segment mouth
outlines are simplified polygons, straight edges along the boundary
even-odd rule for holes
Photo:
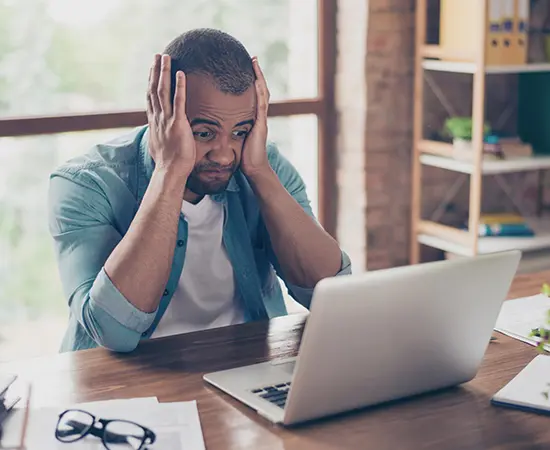
[[[225,179],[231,176],[233,172],[231,169],[208,169],[204,170],[201,170],[200,175],[210,179]]]

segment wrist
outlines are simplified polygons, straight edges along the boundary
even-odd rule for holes
[[[167,194],[174,194],[181,198],[185,189],[189,173],[186,171],[178,170],[172,167],[164,167],[156,166],[153,172],[151,182],[158,185],[161,190]]]
[[[249,170],[245,172],[245,175],[251,184],[255,185],[260,184],[267,182],[272,181],[278,177],[272,167],[268,163],[264,166],[253,170]]]
[[[246,176],[255,194],[264,201],[268,201],[270,197],[276,197],[278,191],[278,187],[282,186],[278,177],[274,170],[269,166],[263,170],[257,171],[250,175]]]

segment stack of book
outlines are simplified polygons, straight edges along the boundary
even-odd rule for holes
[[[496,236],[501,237],[529,237],[534,236],[534,232],[522,216],[518,214],[504,213],[499,214],[482,214],[480,218],[479,227],[479,236],[482,237]]]
[[[485,137],[483,151],[483,160],[490,160],[490,161],[507,159],[508,160],[527,158],[533,157],[533,149],[531,144],[524,142],[518,137],[501,137],[494,135],[489,135]],[[452,154],[453,158],[471,162],[474,157],[473,145],[471,140],[453,139],[453,150]]]
[[[533,156],[533,150],[531,144],[524,142],[518,137],[507,137],[505,138],[500,138],[499,141],[500,146],[505,159],[525,158]]]

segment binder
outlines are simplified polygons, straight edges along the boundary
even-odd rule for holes
[[[514,49],[515,38],[517,37],[515,33],[516,17],[516,4],[517,0],[501,0],[502,6],[501,24],[503,32],[502,38],[503,40],[503,44],[500,62],[499,64],[506,65],[517,64],[517,58],[514,57],[516,53]]]
[[[502,51],[504,43],[503,40],[503,28],[502,24],[503,18],[502,0],[489,0],[488,19],[487,45],[486,52],[486,65],[496,65],[501,64],[502,58]]]
[[[512,45],[513,59],[516,64],[526,64],[528,61],[527,54],[528,56],[528,34],[530,10],[530,0],[516,0],[516,9],[515,20],[514,35]]]

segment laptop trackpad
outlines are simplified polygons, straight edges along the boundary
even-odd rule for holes
[[[275,366],[283,371],[288,374],[292,375],[295,367],[296,361],[296,357],[291,357],[293,358],[286,358],[272,361],[271,364]]]

